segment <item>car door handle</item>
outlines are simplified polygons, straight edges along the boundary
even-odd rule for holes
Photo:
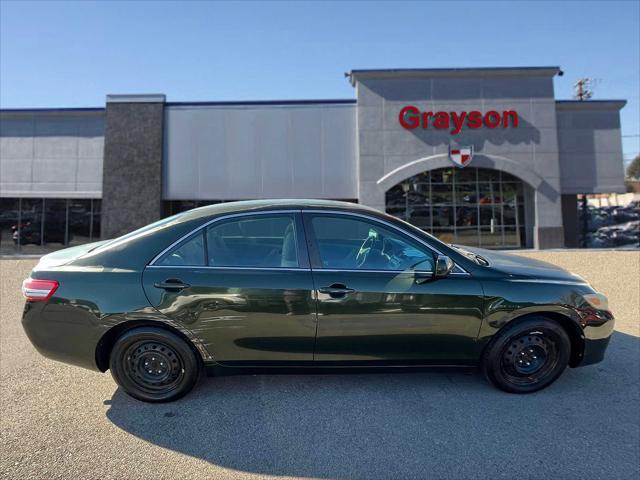
[[[192,285],[185,283],[178,279],[168,279],[163,282],[154,283],[154,287],[171,291],[177,291],[188,288]]]
[[[332,285],[318,288],[320,293],[328,294],[335,297],[342,296],[355,292],[354,289],[349,288],[342,284],[332,284]]]

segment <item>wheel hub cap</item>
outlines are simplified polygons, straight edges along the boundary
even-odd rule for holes
[[[526,376],[531,375],[537,372],[544,366],[547,361],[548,355],[548,347],[543,337],[536,335],[527,335],[522,337],[515,339],[506,349],[503,359],[509,370],[518,375]]]
[[[182,359],[174,349],[167,345],[159,342],[143,341],[130,346],[126,354],[125,369],[128,376],[138,387],[146,391],[152,391],[156,392],[167,391],[175,387],[184,373]]]

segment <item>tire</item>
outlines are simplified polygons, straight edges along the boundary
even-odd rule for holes
[[[488,381],[501,390],[512,393],[531,393],[547,387],[559,377],[567,366],[570,356],[571,343],[566,331],[556,322],[540,315],[510,324],[496,334],[485,350],[482,360],[482,366],[483,372]]]
[[[178,336],[164,329],[155,327],[139,327],[127,331],[118,338],[110,354],[109,365],[111,373],[115,381],[128,395],[139,400],[152,403],[174,401],[185,395],[195,386],[200,375],[200,362],[190,345]]]

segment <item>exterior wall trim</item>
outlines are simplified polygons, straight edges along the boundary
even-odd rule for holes
[[[2,190],[0,193],[0,198],[23,198],[68,199],[102,199],[102,191],[38,191],[16,190]]]
[[[166,96],[163,94],[108,94],[106,97],[106,103],[164,103],[166,100]]]
[[[618,100],[612,99],[610,100],[604,99],[602,100],[590,100],[586,101],[570,100],[556,100],[556,109],[559,110],[601,110],[613,110],[611,109],[620,110],[627,104],[626,100]]]
[[[38,115],[51,113],[52,114],[105,114],[105,107],[81,107],[77,108],[57,107],[54,108],[12,108],[0,109],[0,116],[4,117],[8,117],[29,115],[38,114]]]
[[[244,101],[205,101],[183,102],[166,102],[166,107],[177,107],[182,106],[186,107],[199,106],[272,106],[319,105],[342,105],[340,104],[352,105],[356,104],[356,99],[304,99],[302,100],[266,100]]]
[[[406,78],[460,77],[467,77],[528,76],[553,76],[561,72],[560,67],[556,66],[544,66],[542,67],[504,67],[464,68],[436,68],[426,69],[422,68],[377,69],[371,69],[353,70],[346,74],[353,87],[357,81],[364,79],[378,78],[383,79],[395,78],[399,79]]]

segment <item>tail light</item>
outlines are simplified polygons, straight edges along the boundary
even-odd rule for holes
[[[45,301],[50,299],[59,286],[59,282],[52,280],[43,280],[28,278],[23,281],[22,288],[22,292],[27,301]]]
[[[11,226],[11,230],[14,231],[18,230],[19,229],[24,229],[30,226],[31,224],[31,222],[26,222],[28,223],[25,223],[14,225]]]

